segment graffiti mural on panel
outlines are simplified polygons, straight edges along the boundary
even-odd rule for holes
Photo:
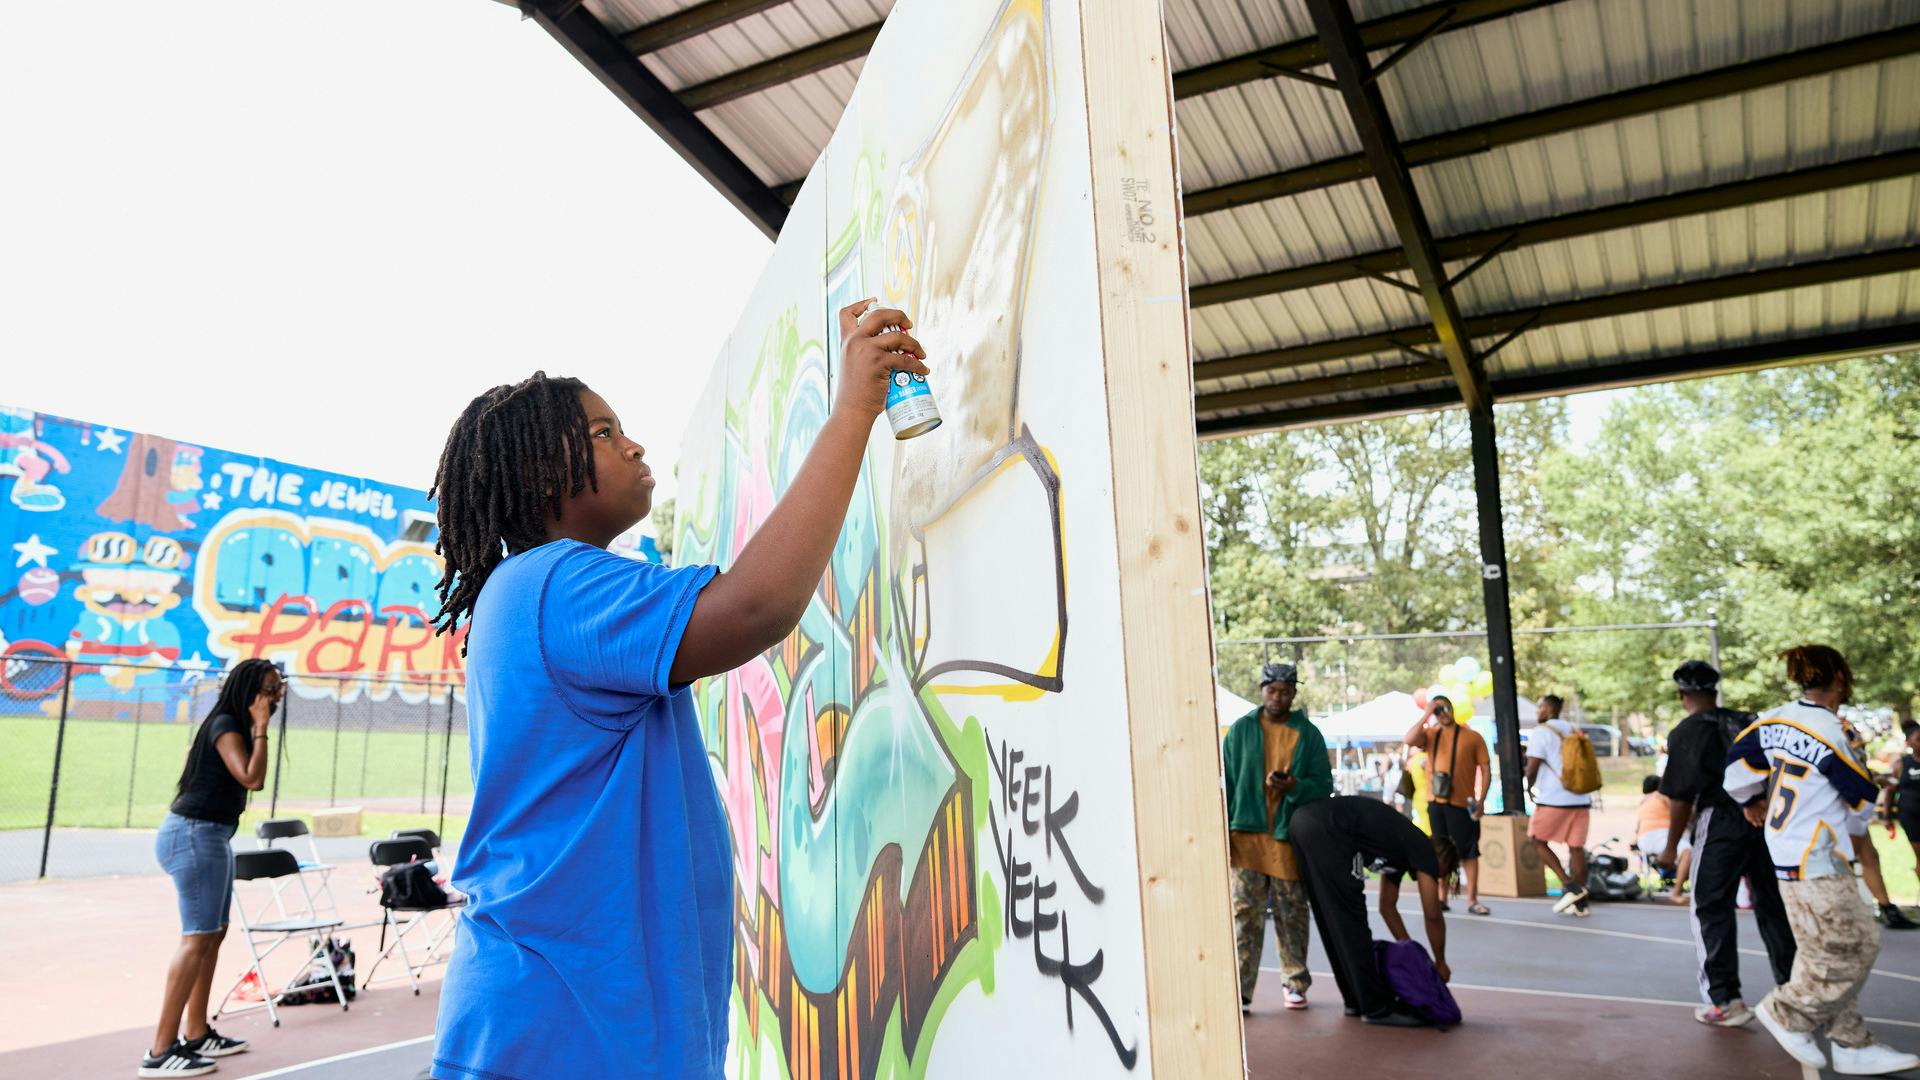
[[[433,638],[427,621],[442,563],[433,550],[433,515],[424,492],[15,408],[0,408],[0,535],[6,538],[0,583],[0,650],[11,663],[0,669],[0,689],[11,702],[33,701],[50,710],[57,679],[22,685],[5,677],[36,657],[62,657],[74,663],[73,702],[124,700],[132,690],[184,697],[193,682],[240,659],[261,656],[285,663],[291,672],[318,674],[414,673],[459,670],[458,642]],[[345,684],[381,697],[396,688],[375,680]],[[322,693],[326,682],[302,681],[303,692]]]
[[[902,0],[880,41],[970,27],[969,43],[912,93],[871,91],[890,53],[879,45],[825,156],[798,195],[768,269],[722,356],[682,446],[675,561],[729,565],[786,489],[831,409],[838,308],[868,295],[908,310],[927,349],[944,426],[900,444],[879,424],[827,573],[793,636],[737,671],[695,685],[699,716],[731,828],[736,877],[734,1073],[788,1078],[973,1075],[1015,1043],[1034,1056],[1013,1072],[1053,1056],[1094,1074],[1135,1072],[1144,1048],[1144,979],[1131,832],[1130,761],[1123,741],[1101,742],[1125,707],[1106,664],[1069,664],[1069,613],[1075,652],[1118,649],[1110,599],[1068,587],[1084,556],[1095,578],[1115,561],[1098,352],[1075,366],[1032,352],[1038,339],[1098,340],[1093,289],[1063,295],[1036,268],[1085,233],[1086,139],[1077,68],[1054,39],[1078,32],[1078,11],[1060,0],[1016,0],[961,16],[930,0]],[[1057,154],[1059,129],[1070,128],[1073,153]]]

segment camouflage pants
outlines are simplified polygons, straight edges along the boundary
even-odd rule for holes
[[[1777,986],[1762,1003],[1788,1030],[1811,1033],[1825,1026],[1829,1039],[1842,1046],[1861,1047],[1873,1041],[1858,1009],[1857,998],[1879,953],[1880,933],[1860,895],[1852,874],[1779,882],[1779,891],[1798,945],[1789,981]]]
[[[1281,972],[1288,986],[1303,993],[1312,982],[1306,964],[1308,947],[1309,901],[1302,881],[1276,878],[1254,871],[1233,869],[1233,904],[1240,991],[1243,1002],[1251,1000],[1259,972],[1268,911],[1274,918]]]

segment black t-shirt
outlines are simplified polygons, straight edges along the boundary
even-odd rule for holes
[[[214,744],[220,736],[228,732],[237,733],[241,738],[243,755],[251,755],[253,742],[250,726],[231,715],[221,713],[202,727],[188,756],[194,767],[182,792],[171,805],[172,812],[181,816],[224,824],[237,824],[246,806],[248,791],[232,774]]]
[[[1900,760],[1897,773],[1895,803],[1899,816],[1920,821],[1920,759],[1911,754],[1905,754]]]
[[[1717,809],[1737,809],[1739,804],[1725,793],[1723,785],[1731,736],[1752,722],[1754,715],[1715,707],[1693,714],[1677,725],[1668,737],[1668,761],[1659,786],[1659,792],[1670,799],[1693,804],[1696,810]]]
[[[1324,811],[1330,832],[1352,845],[1363,865],[1397,882],[1407,872],[1423,872],[1438,879],[1439,865],[1429,837],[1423,833],[1405,816],[1382,801],[1362,796],[1337,796],[1328,800]]]

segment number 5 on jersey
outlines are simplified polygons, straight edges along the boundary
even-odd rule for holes
[[[1790,777],[1796,780],[1805,777],[1810,769],[1807,765],[1775,758],[1768,784],[1768,806],[1774,810],[1767,822],[1768,828],[1779,831],[1790,817],[1798,794],[1797,788],[1786,783],[1786,778]]]

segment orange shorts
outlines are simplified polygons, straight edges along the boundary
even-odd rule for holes
[[[1536,806],[1534,814],[1529,823],[1528,834],[1530,838],[1542,841],[1567,844],[1571,848],[1584,848],[1588,838],[1590,815],[1590,807],[1564,807]]]

